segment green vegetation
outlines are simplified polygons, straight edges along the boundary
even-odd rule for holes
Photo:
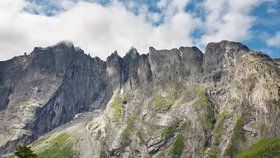
[[[183,152],[185,148],[184,140],[184,136],[180,134],[178,135],[177,135],[172,146],[171,147],[171,152],[174,157],[180,157]]]
[[[191,128],[191,121],[187,121],[183,123],[182,123],[180,127],[181,129],[188,130]]]
[[[162,137],[164,138],[168,138],[172,136],[176,130],[176,126],[172,125],[174,126],[167,127],[163,132]]]
[[[226,121],[228,118],[233,117],[232,113],[227,111],[224,111],[220,113],[216,118],[217,122],[216,121],[214,129],[213,131],[215,136],[213,142],[213,144],[218,145],[219,145],[220,141],[221,143],[222,136],[224,133],[223,125]]]
[[[227,119],[230,115],[230,113],[226,111],[224,111],[218,115],[217,118],[218,121],[216,123],[213,131],[214,135],[213,144],[215,145],[219,145],[222,140],[221,141],[222,137],[222,136],[224,133],[223,125]]]
[[[109,156],[107,156],[107,154],[103,151],[101,151],[99,158],[109,158]]]
[[[246,63],[251,62],[251,60],[249,58],[245,57],[241,58],[240,57],[240,61]]]
[[[138,116],[136,115],[132,115],[131,118],[132,121],[134,122],[138,120]]]
[[[209,158],[218,158],[218,157],[217,154],[218,156],[218,151],[215,149],[210,149],[208,153]]]
[[[13,154],[20,158],[38,158],[38,156],[32,151],[30,147],[22,146],[21,146],[17,148],[15,153]]]
[[[220,123],[216,126],[215,126],[214,130],[214,134],[215,136],[213,140],[213,144],[215,145],[219,145],[221,141],[222,133],[223,135],[223,130],[221,126],[221,123]]]
[[[205,88],[200,88],[199,92],[199,96],[200,100],[199,101],[202,106],[204,109],[205,110],[204,117],[206,119],[206,123],[202,122],[202,124],[204,127],[209,126],[207,127],[212,126],[214,125],[216,121],[214,113],[213,105],[209,102],[208,101],[205,90]]]
[[[160,95],[156,96],[150,101],[150,105],[151,104],[154,106],[156,110],[161,111],[167,111],[165,110],[171,109],[169,108],[173,105],[174,101],[174,96],[172,95],[165,97],[164,97]]]
[[[255,144],[250,147],[246,150],[236,156],[236,158],[280,158],[280,138],[276,138],[272,139],[264,139],[259,141]]]
[[[78,155],[73,149],[73,145],[70,141],[69,139],[69,135],[66,133],[62,133],[53,139],[50,143],[50,147],[44,151],[40,153],[39,152],[39,157],[46,158],[69,158],[69,157],[73,158],[78,157]]]
[[[41,145],[39,144],[42,144],[47,141],[47,139],[51,138],[50,137],[50,134],[47,134],[42,137],[38,139],[33,143],[32,144],[33,148],[35,146]]]
[[[214,134],[218,136],[220,136],[222,133],[222,128],[219,126],[217,126],[214,130]]]
[[[229,144],[227,150],[226,149],[227,153],[231,156],[229,157],[232,157],[238,153],[238,150],[234,143],[230,143],[232,144]]]
[[[60,143],[65,142],[68,140],[69,136],[67,133],[63,133],[61,134],[56,137],[50,142],[52,146],[53,144],[53,146]]]
[[[259,60],[257,58],[253,58],[249,57],[252,55],[254,56],[256,53],[253,51],[249,51],[250,55],[250,56],[246,56],[241,58],[240,59],[241,62],[248,63],[255,62]]]
[[[231,141],[231,145],[230,143],[227,149],[227,153],[232,157],[234,157],[238,152],[238,143],[240,142],[244,142],[246,140],[244,128],[243,130],[244,120],[243,118],[239,118],[237,121],[235,126],[233,130],[233,135]]]
[[[137,133],[138,139],[138,143],[141,145],[145,144],[145,142],[139,130]]]
[[[172,136],[173,136],[177,129],[179,125],[179,121],[177,120],[175,121],[169,126],[164,129],[162,134],[161,137],[165,139],[170,138]]]
[[[203,88],[201,88],[199,92],[200,102],[203,107],[206,107],[208,103],[207,97],[206,97],[205,93],[205,89]]]
[[[103,138],[101,138],[100,141],[101,149],[100,153],[99,158],[109,158],[109,157],[106,151],[107,151],[105,146],[105,142]]]
[[[210,106],[209,105],[206,112],[205,113],[206,123],[209,127],[210,126],[214,125],[216,121],[213,110],[212,110]]]
[[[129,145],[130,145],[131,141],[130,137],[131,133],[133,130],[135,125],[135,121],[136,121],[134,116],[133,116],[129,118],[127,124],[126,128],[123,132],[122,135],[122,139],[121,144],[125,147]]]
[[[243,130],[244,120],[245,119],[241,118],[239,119],[238,119],[235,126],[233,130],[234,138],[238,140],[244,141],[246,140],[244,128]]]
[[[123,103],[122,99],[118,97],[116,97],[116,98],[112,104],[113,109],[114,107],[115,114],[114,115],[116,119],[120,119],[122,117],[122,113]]]
[[[268,133],[268,129],[266,125],[265,124],[261,124],[259,127],[260,133],[263,137],[264,136]]]

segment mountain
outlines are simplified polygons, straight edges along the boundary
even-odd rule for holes
[[[251,51],[248,47],[240,43],[227,41],[222,41],[218,43],[209,43],[204,54],[196,47],[182,47],[170,50],[157,50],[153,47],[149,47],[149,53],[140,55],[135,48],[131,48],[125,56],[121,57],[115,52],[108,57],[106,61],[88,56],[79,48],[70,43],[62,42],[54,46],[45,48],[35,47],[31,54],[17,57],[7,61],[0,62],[0,127],[0,154],[10,153],[19,145],[30,145],[34,151],[42,157],[183,157],[233,157],[263,139],[276,139],[280,137],[280,66],[279,59],[272,59],[264,53]]]

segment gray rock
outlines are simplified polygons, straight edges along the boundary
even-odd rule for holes
[[[67,124],[78,114],[102,109],[101,115],[90,120],[86,118],[83,125],[87,134],[82,136],[88,142],[83,144],[90,144],[83,153],[92,154],[97,158],[100,154],[115,157],[203,157],[212,152],[219,157],[229,157],[228,148],[233,142],[238,152],[243,150],[261,138],[280,136],[280,111],[279,107],[280,101],[280,66],[278,59],[272,59],[264,53],[250,51],[248,47],[239,43],[227,41],[208,44],[204,55],[197,47],[182,47],[170,50],[157,50],[151,46],[148,54],[139,54],[135,48],[131,48],[125,56],[121,57],[115,52],[104,61],[88,56],[79,48],[74,47],[73,44],[63,42],[51,47],[43,48],[36,47],[31,54],[13,58],[7,61],[0,62],[0,127],[0,154],[12,151],[17,146],[23,144],[29,144],[41,136],[60,126]],[[172,151],[176,141],[182,135],[184,143],[182,153],[175,155]],[[242,126],[240,130],[244,130],[245,141],[235,140],[234,128],[241,122]],[[71,127],[84,121],[79,120],[77,123],[73,122],[69,128],[61,129],[62,132],[78,133],[83,129]],[[173,128],[175,123],[177,129]]]

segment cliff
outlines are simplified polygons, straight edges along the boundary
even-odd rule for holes
[[[41,155],[48,154],[54,146],[53,142],[63,136],[60,146],[70,148],[74,157],[215,157],[232,157],[264,138],[276,138],[280,136],[280,66],[277,59],[272,59],[264,53],[251,51],[248,47],[240,43],[225,41],[217,43],[209,43],[204,54],[197,47],[182,47],[170,50],[157,50],[151,46],[148,54],[140,54],[133,47],[124,57],[120,57],[116,52],[109,56],[105,61],[85,55],[81,49],[67,43],[60,43],[54,46],[45,48],[35,48],[32,54],[14,58],[8,61],[0,62],[0,125],[5,128],[0,128],[0,150],[2,154],[11,151],[17,146],[23,144],[30,144]]]

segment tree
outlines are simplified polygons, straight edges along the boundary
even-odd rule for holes
[[[30,147],[22,146],[21,146],[17,148],[15,153],[14,154],[20,158],[38,158],[38,156],[32,151]]]

